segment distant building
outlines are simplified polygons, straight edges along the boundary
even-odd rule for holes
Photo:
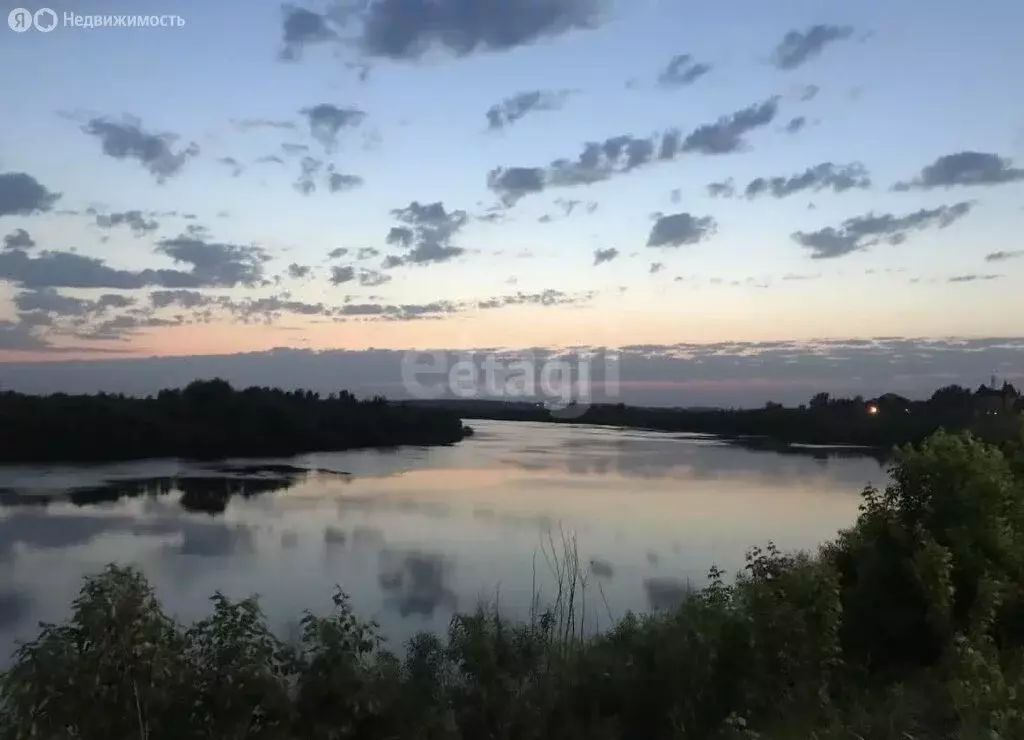
[[[1004,382],[1001,388],[990,387],[983,385],[979,387],[974,396],[975,411],[977,415],[991,415],[1016,413],[1021,411],[1022,401],[1021,395],[1013,385]]]

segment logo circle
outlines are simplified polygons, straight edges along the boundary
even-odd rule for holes
[[[56,12],[49,8],[44,7],[35,12],[33,19],[36,29],[41,32],[47,33],[55,29],[58,21]]]
[[[10,29],[18,33],[26,32],[32,28],[32,19],[33,15],[29,10],[22,8],[13,8],[8,15],[8,24]]]

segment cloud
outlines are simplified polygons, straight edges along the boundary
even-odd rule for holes
[[[312,273],[312,267],[307,265],[301,265],[297,263],[292,263],[288,265],[287,272],[288,276],[293,279],[304,279],[310,277]]]
[[[659,161],[669,161],[684,153],[715,155],[738,151],[746,147],[744,135],[771,122],[777,114],[778,98],[772,98],[719,118],[716,122],[700,126],[683,139],[679,130],[671,129],[643,138],[626,135],[612,136],[602,142],[586,142],[582,151],[575,159],[562,158],[553,161],[546,167],[498,167],[488,172],[487,185],[508,208],[525,196],[552,188],[587,185],[603,181]]]
[[[806,31],[791,30],[786,34],[773,53],[772,62],[776,67],[782,70],[791,70],[800,66],[812,58],[818,56],[827,45],[834,42],[847,39],[852,36],[854,30],[851,26],[819,25],[810,26]]]
[[[494,130],[501,129],[516,122],[531,112],[550,111],[561,109],[571,94],[571,91],[565,90],[556,91],[535,90],[515,94],[490,107],[486,113],[489,129]]]
[[[177,289],[179,290],[161,290],[150,292],[150,303],[155,308],[160,309],[172,306],[177,306],[187,309],[199,308],[210,304],[216,300],[198,291],[193,290]]]
[[[701,126],[689,134],[682,143],[680,152],[694,152],[708,155],[725,154],[742,150],[747,145],[742,136],[755,129],[767,125],[773,121],[778,111],[778,97],[773,97],[761,103],[752,105],[728,116],[723,116],[714,123]]]
[[[805,102],[814,99],[820,91],[820,87],[814,84],[806,85],[800,95],[800,100]]]
[[[709,183],[706,187],[709,196],[715,198],[719,197],[730,198],[735,195],[735,186],[732,177],[722,181]]]
[[[342,247],[331,250],[327,255],[329,259],[337,259],[343,257],[347,255],[349,251],[347,248],[340,248]]]
[[[650,233],[647,243],[647,247],[674,247],[695,244],[713,235],[718,227],[713,217],[695,217],[688,213],[679,213],[674,215],[661,216],[657,219]]]
[[[144,131],[139,120],[134,118],[127,118],[121,122],[116,122],[107,118],[93,118],[81,129],[86,133],[96,137],[101,141],[103,153],[115,159],[136,159],[161,183],[179,173],[188,160],[198,155],[200,150],[197,144],[193,143],[175,153],[171,146],[179,137],[170,133],[151,134]]]
[[[129,290],[154,285],[165,287],[196,287],[202,283],[196,275],[176,270],[145,270],[136,272],[108,267],[102,260],[69,252],[45,250],[32,257],[22,250],[13,249],[0,252],[0,280],[5,280],[29,288],[61,287],[82,288],[108,288]]]
[[[25,312],[35,311],[60,316],[85,317],[114,309],[126,308],[134,304],[135,300],[118,294],[104,294],[95,300],[82,299],[64,295],[49,286],[20,292],[14,296],[14,304],[18,311]]]
[[[805,127],[807,121],[804,116],[797,116],[790,120],[786,127],[786,131],[791,134],[797,133]]]
[[[361,260],[370,259],[379,256],[380,251],[372,247],[365,247],[359,249],[357,253],[356,259]]]
[[[967,274],[965,275],[953,276],[948,279],[948,282],[953,283],[961,283],[981,281],[989,281],[1002,278],[1004,276],[997,274]]]
[[[19,215],[23,216],[50,211],[55,202],[60,198],[62,194],[50,192],[33,177],[24,173],[6,172],[0,174],[0,217],[11,215]]]
[[[614,248],[609,248],[607,249],[599,249],[594,251],[594,260],[593,265],[596,266],[606,262],[610,262],[619,256],[619,251]]]
[[[25,229],[18,228],[4,237],[3,246],[6,249],[28,249],[36,246],[36,243]]]
[[[331,269],[331,273],[330,282],[334,285],[340,285],[355,280],[355,269],[350,266],[333,266]]]
[[[361,269],[359,273],[359,284],[365,287],[377,287],[393,280],[390,276],[378,271],[366,269]]]
[[[1020,257],[1024,257],[1024,250],[1016,250],[1012,251],[999,251],[987,254],[984,261],[991,262],[1003,261]]]
[[[303,8],[288,4],[283,6],[283,34],[280,58],[284,60],[298,60],[306,46],[333,41],[337,39],[337,34],[327,16]]]
[[[329,190],[333,193],[349,191],[358,188],[364,184],[363,178],[355,175],[342,173],[333,171],[333,165],[329,168],[328,179],[328,184]]]
[[[1024,181],[1024,169],[1012,167],[1012,160],[994,154],[971,151],[965,151],[957,153],[941,156],[931,164],[923,168],[919,176],[910,181],[897,183],[892,189],[897,191],[922,190],[960,186],[971,186],[994,185],[1020,181]]]
[[[401,260],[401,264],[443,262],[463,254],[465,250],[453,244],[452,240],[469,220],[468,214],[462,210],[447,211],[441,201],[428,204],[421,204],[417,201],[412,201],[409,205],[391,212],[403,225],[391,228],[386,239],[388,244],[402,247],[410,251],[396,259]]]
[[[711,64],[695,62],[692,56],[688,54],[678,54],[673,57],[659,74],[658,79],[659,85],[666,88],[676,88],[689,85],[712,70]]]
[[[345,128],[358,127],[366,117],[365,111],[350,107],[342,108],[325,102],[300,111],[307,119],[311,135],[328,151],[332,150],[336,145],[339,132]]]
[[[769,195],[775,198],[783,198],[802,191],[814,191],[831,190],[836,193],[841,193],[851,189],[865,189],[871,187],[871,180],[864,166],[858,162],[845,165],[837,165],[830,162],[825,162],[809,168],[803,172],[786,177],[756,178],[749,183],[745,190],[746,197],[753,198],[763,195]]]
[[[911,233],[929,228],[945,228],[968,214],[973,206],[972,202],[961,202],[951,206],[943,206],[933,209],[924,209],[902,216],[887,214],[878,215],[871,213],[846,220],[839,228],[829,227],[809,233],[799,231],[792,234],[792,240],[812,251],[811,257],[815,259],[834,258],[884,242],[894,245],[903,243]]]
[[[218,158],[218,163],[222,164],[231,169],[232,175],[234,177],[238,177],[245,171],[245,167],[235,158],[230,156],[226,156]]]
[[[322,168],[323,162],[312,157],[308,156],[304,156],[300,162],[300,173],[293,186],[297,191],[304,195],[309,195],[316,191],[316,178]]]
[[[30,327],[23,324],[0,319],[0,350],[17,351],[38,351],[50,349],[50,343],[39,337],[32,332]]]
[[[498,2],[468,2],[464,0],[369,0],[360,18],[361,32],[358,42],[366,56],[405,60],[417,60],[433,48],[440,48],[452,56],[463,57],[477,52],[502,51],[531,44],[546,37],[554,37],[576,29],[582,30],[596,28],[603,19],[603,3],[599,0],[502,0]]]
[[[954,382],[974,387],[994,372],[1018,384],[1024,362],[1024,339],[1008,337],[925,339],[889,337],[850,340],[689,343],[627,347],[614,350],[618,358],[620,396],[609,401],[636,405],[762,407],[767,399],[792,404],[805,403],[814,392],[825,391],[838,396],[860,395],[869,398],[883,392],[895,392],[913,398],[926,398],[937,388]],[[403,350],[338,350],[316,351],[280,348],[268,351],[221,355],[74,360],[63,362],[6,362],[3,367],[5,388],[31,393],[94,393],[101,391],[146,395],[170,387],[181,387],[198,377],[223,377],[237,387],[278,386],[289,389],[302,388],[327,393],[337,390],[339,377],[345,377],[346,387],[362,397],[379,393],[395,399],[408,398],[408,382],[403,383],[403,368],[408,368],[408,354]],[[354,307],[340,318],[354,320],[389,320],[401,308],[369,304]],[[610,351],[593,347],[595,401],[603,400],[596,379]],[[466,355],[461,351],[439,349],[448,369]],[[536,358],[559,357],[564,350],[535,348],[531,352]],[[850,470],[851,484],[860,485],[863,469]],[[11,331],[0,324],[0,345],[13,342],[2,337]],[[488,355],[476,355],[480,364]],[[428,310],[426,304],[412,310]]]
[[[225,243],[214,243],[184,236],[171,239],[163,239],[158,244],[157,251],[171,257],[175,262],[191,264],[192,268],[190,273],[201,285],[233,287],[239,285],[250,287],[265,283],[264,276],[264,263],[270,259],[263,248]]]
[[[285,120],[263,119],[256,118],[254,119],[232,119],[231,123],[241,131],[248,131],[260,129],[293,130],[297,127],[294,122]]]
[[[125,225],[132,231],[135,236],[143,236],[159,228],[159,223],[152,219],[147,220],[141,211],[136,210],[121,212],[115,212],[107,214],[97,214],[95,218],[97,226],[106,229],[110,229],[120,225]]]
[[[649,274],[655,274],[661,271],[664,267],[663,263],[659,262],[651,263],[649,270]]]

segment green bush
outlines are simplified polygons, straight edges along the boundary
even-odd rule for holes
[[[1015,740],[1024,737],[1024,491],[1019,440],[1000,449],[969,436],[937,433],[919,446],[898,451],[886,490],[865,489],[859,521],[816,555],[782,553],[772,545],[750,551],[745,569],[728,583],[720,570],[673,612],[647,616],[629,615],[598,636],[586,637],[577,629],[578,561],[570,547],[558,570],[562,587],[551,609],[516,625],[487,610],[454,618],[446,636],[418,635],[399,656],[388,650],[374,625],[356,618],[344,593],[336,594],[332,615],[305,615],[298,640],[288,645],[270,631],[256,601],[214,597],[212,616],[186,628],[167,618],[141,572],[113,566],[86,581],[66,624],[43,626],[38,638],[21,646],[0,682],[0,739],[196,739],[525,740],[755,740]]]

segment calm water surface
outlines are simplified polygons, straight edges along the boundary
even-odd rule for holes
[[[871,458],[829,458],[750,451],[705,438],[581,426],[475,421],[476,436],[454,447],[313,454],[287,460],[232,461],[212,467],[165,460],[93,467],[0,467],[0,659],[6,659],[16,639],[33,636],[38,621],[63,619],[83,577],[114,561],[139,565],[157,588],[168,612],[188,621],[205,615],[216,589],[236,598],[258,593],[270,620],[287,635],[303,609],[326,612],[336,583],[349,593],[360,616],[377,619],[386,635],[398,642],[423,629],[444,630],[452,614],[488,600],[514,616],[526,616],[535,588],[543,599],[553,593],[551,570],[544,553],[550,535],[559,550],[562,533],[576,535],[581,561],[591,564],[588,619],[597,629],[629,610],[645,611],[671,605],[687,581],[701,585],[711,565],[738,570],[748,547],[772,539],[782,548],[813,548],[853,522],[863,485],[885,482],[884,468]]]

